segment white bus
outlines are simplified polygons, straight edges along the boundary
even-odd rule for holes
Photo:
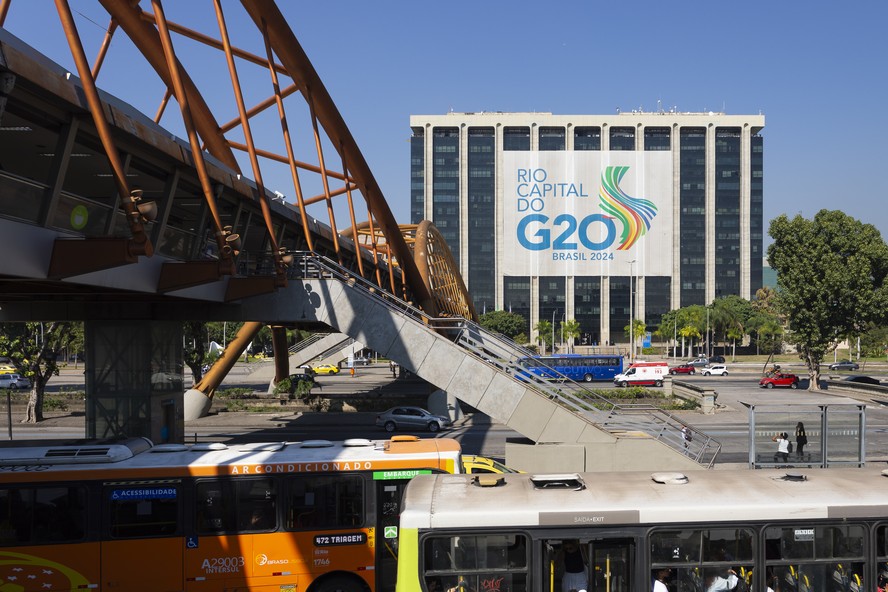
[[[407,486],[401,508],[397,592],[443,591],[482,592],[652,592],[866,592],[884,591],[888,570],[888,473],[869,468],[802,470],[792,475],[780,470],[712,470],[657,474],[624,472],[550,475],[517,474],[487,475],[429,475],[416,477]],[[565,549],[576,545],[581,552],[562,562]]]

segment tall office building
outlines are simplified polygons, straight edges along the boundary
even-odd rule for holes
[[[664,312],[684,306],[711,303],[716,297],[734,294],[749,299],[762,284],[763,212],[763,115],[662,112],[619,113],[613,116],[485,112],[411,116],[411,221],[432,220],[449,243],[479,313],[500,309],[522,314],[528,321],[528,335],[539,320],[577,320],[587,343],[627,343],[626,327],[632,317],[642,319],[651,330],[657,326]]]

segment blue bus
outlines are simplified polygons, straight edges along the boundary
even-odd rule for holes
[[[558,378],[559,373],[577,382],[612,381],[615,376],[623,372],[623,356],[602,354],[591,355],[575,354],[567,354],[563,355],[539,356],[522,358],[519,362],[526,367],[528,371],[542,378]]]

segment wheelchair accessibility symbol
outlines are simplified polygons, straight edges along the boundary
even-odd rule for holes
[[[198,537],[194,536],[188,536],[190,537],[186,537],[186,548],[190,549],[194,549],[198,548]]]

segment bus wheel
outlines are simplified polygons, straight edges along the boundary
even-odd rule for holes
[[[393,421],[389,421],[385,423],[384,428],[387,432],[391,432],[390,433],[395,431],[396,427],[395,423]]]
[[[311,587],[311,592],[363,592],[367,589],[364,583],[356,578],[340,575],[336,575],[323,580]]]
[[[662,384],[662,380],[658,380],[655,382],[655,386],[658,387],[662,387],[663,383]]]
[[[583,380],[588,383],[593,381],[593,377],[592,375],[587,373],[587,374],[584,375]]]

